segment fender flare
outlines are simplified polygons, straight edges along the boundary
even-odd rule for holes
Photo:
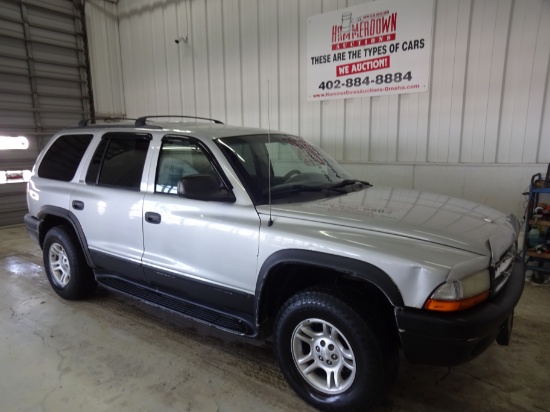
[[[265,283],[271,270],[275,267],[281,264],[305,264],[335,271],[343,273],[351,277],[363,280],[378,288],[386,297],[393,306],[398,307],[404,306],[404,302],[401,294],[397,286],[386,272],[375,266],[366,262],[346,257],[314,251],[297,249],[285,249],[274,253],[264,261],[258,275],[255,292],[255,300],[256,318],[259,319],[260,306]]]
[[[76,234],[88,265],[93,268],[96,267],[92,257],[89,251],[86,237],[77,217],[70,211],[57,206],[47,205],[42,206],[37,216],[42,221],[48,214],[62,218],[70,223]],[[40,244],[42,245],[44,235],[40,232]]]

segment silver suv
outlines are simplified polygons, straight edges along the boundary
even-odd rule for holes
[[[319,409],[332,411],[367,410],[381,401],[397,370],[400,348],[410,362],[451,366],[473,359],[494,342],[509,344],[513,312],[523,290],[524,269],[516,254],[519,220],[485,206],[447,196],[404,189],[376,187],[354,178],[320,149],[293,135],[257,129],[228,126],[212,119],[191,118],[192,122],[162,123],[145,116],[130,124],[91,124],[87,121],[56,134],[38,157],[28,188],[27,232],[42,246],[46,273],[55,292],[67,300],[89,297],[97,283],[235,334],[261,339],[272,337],[276,358],[291,387],[306,401]]]

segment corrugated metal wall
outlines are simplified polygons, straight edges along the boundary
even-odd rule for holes
[[[95,70],[94,84],[110,97],[122,92],[126,112],[130,117],[146,114],[186,114],[213,117],[232,124],[268,127],[267,107],[271,107],[271,127],[300,135],[323,148],[360,177],[383,183],[436,190],[473,199],[507,211],[520,212],[523,201],[522,194],[532,173],[545,171],[544,163],[550,162],[550,1],[543,0],[435,0],[430,92],[309,103],[306,98],[306,22],[308,16],[364,2],[349,0],[121,0],[117,7],[99,0],[89,0],[96,8],[91,28],[93,48],[112,47],[119,38],[101,39],[106,22],[99,10],[108,9],[107,18],[118,12],[123,89],[104,86],[113,81],[113,55],[94,62]],[[174,43],[174,39],[188,36],[189,42]],[[101,94],[96,87],[95,92],[99,100]]]
[[[0,0],[0,136],[25,136],[30,144],[27,150],[0,150],[0,172],[31,170],[39,152],[52,135],[61,128],[77,123],[80,118],[89,117],[91,107],[88,86],[87,66],[81,2],[73,0]],[[0,226],[22,223],[27,206],[25,195],[26,184],[21,182],[0,184]]]

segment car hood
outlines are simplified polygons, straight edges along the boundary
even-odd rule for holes
[[[384,187],[372,187],[340,196],[312,202],[273,205],[271,214],[330,224],[357,228],[411,238],[448,246],[484,255],[492,254],[494,260],[499,259],[515,241],[519,232],[519,223],[516,217],[512,215],[508,216],[492,208],[469,201],[444,195],[407,189]],[[265,205],[259,212],[267,212]]]

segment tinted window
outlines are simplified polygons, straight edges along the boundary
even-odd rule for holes
[[[96,150],[89,167],[86,179],[86,183],[139,190],[150,139],[149,135],[129,133],[113,133],[104,135],[102,141]]]
[[[94,135],[65,135],[58,138],[50,147],[44,157],[38,169],[38,176],[44,178],[66,181],[71,181],[73,178],[82,158]]]
[[[201,147],[196,143],[186,139],[174,138],[164,138],[161,150],[157,170],[155,192],[168,193],[177,194],[177,182],[183,177],[195,174],[209,174],[213,176],[217,175],[212,165]]]
[[[104,156],[106,148],[109,142],[109,138],[103,138],[100,143],[94,154],[90,163],[86,177],[86,183],[97,184],[101,162]]]

